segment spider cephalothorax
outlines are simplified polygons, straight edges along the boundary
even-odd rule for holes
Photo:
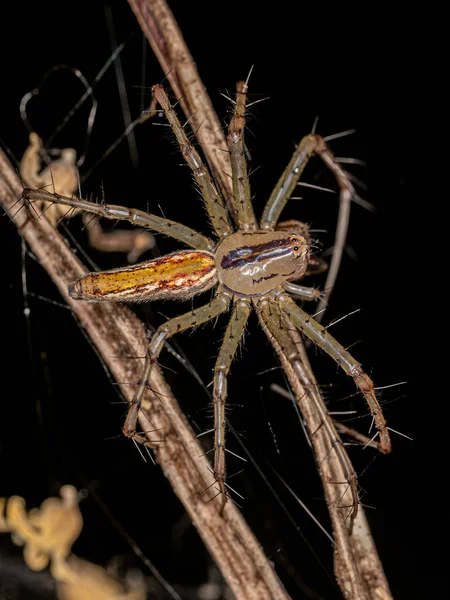
[[[145,387],[166,340],[174,334],[211,320],[233,308],[215,366],[213,393],[215,426],[214,459],[214,476],[226,502],[225,425],[226,378],[252,309],[256,310],[268,332],[277,342],[294,371],[302,378],[302,364],[295,345],[288,333],[288,324],[297,328],[315,344],[329,354],[354,381],[368,403],[379,438],[378,447],[384,452],[390,452],[390,437],[371,381],[358,362],[323,327],[295,303],[290,294],[308,300],[318,298],[317,290],[292,283],[310,272],[321,268],[320,262],[310,258],[310,241],[308,228],[297,220],[278,224],[279,216],[295,188],[307,162],[313,154],[318,154],[336,177],[342,197],[348,200],[355,194],[350,181],[320,136],[313,134],[304,137],[270,196],[259,223],[254,216],[246,167],[243,138],[247,84],[242,82],[238,84],[234,115],[229,126],[228,142],[233,182],[233,201],[231,207],[226,207],[209,172],[188,139],[162,87],[158,85],[153,88],[154,96],[164,111],[200,190],[214,231],[219,239],[217,244],[185,225],[134,209],[118,206],[99,204],[40,191],[25,190],[24,196],[27,201],[52,201],[112,219],[123,219],[177,239],[191,248],[128,267],[85,275],[71,284],[68,291],[73,298],[94,301],[140,301],[162,299],[187,299],[216,286],[215,295],[210,302],[181,316],[171,319],[159,327],[150,341],[140,384],[127,416],[123,430],[126,435],[145,444],[150,444],[145,437],[136,433],[137,417]],[[342,465],[353,494],[354,516],[359,502],[355,474],[344,447],[315,389],[308,389],[308,394],[333,444],[333,448]]]
[[[297,280],[305,274],[307,266],[309,250],[306,239],[292,232],[272,232],[255,230],[251,232],[237,232],[224,239],[219,245],[216,251],[216,267],[218,271],[218,281],[229,291],[240,296],[257,296],[271,291],[288,280]]]

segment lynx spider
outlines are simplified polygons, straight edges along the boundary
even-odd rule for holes
[[[383,413],[376,397],[373,383],[361,366],[328,331],[295,303],[291,295],[307,300],[318,298],[318,291],[292,282],[317,269],[317,262],[310,255],[310,238],[307,226],[297,220],[277,224],[282,211],[291,196],[310,157],[317,154],[334,175],[339,186],[341,197],[352,198],[355,192],[348,178],[321,137],[312,133],[302,139],[268,200],[259,223],[254,215],[244,150],[244,135],[247,82],[238,82],[235,107],[227,138],[232,170],[234,204],[232,208],[233,226],[223,201],[208,170],[195,149],[190,143],[161,85],[154,86],[153,95],[163,110],[199,188],[214,231],[219,239],[217,243],[182,224],[141,211],[120,206],[100,204],[41,191],[23,190],[26,202],[45,201],[68,206],[110,219],[127,220],[134,224],[169,236],[189,246],[191,250],[183,250],[129,267],[88,274],[73,282],[69,287],[71,298],[90,301],[138,302],[162,299],[186,300],[217,285],[213,299],[207,304],[181,316],[169,320],[158,328],[149,344],[141,381],[124,423],[123,434],[143,444],[151,445],[146,438],[136,432],[138,413],[145,388],[166,340],[176,333],[210,321],[233,308],[214,370],[213,389],[214,419],[214,477],[223,496],[223,507],[227,499],[225,451],[225,403],[227,396],[227,376],[234,356],[241,340],[252,308],[259,314],[268,330],[278,343],[296,373],[302,379],[301,359],[287,330],[286,321],[290,321],[300,332],[328,354],[351,377],[367,401],[379,438],[378,447],[384,454],[391,451],[391,442]],[[316,394],[309,390],[309,394],[346,475],[353,497],[352,517],[356,517],[359,501],[355,472],[333,423]]]

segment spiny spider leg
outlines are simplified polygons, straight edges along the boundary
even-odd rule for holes
[[[251,310],[251,304],[249,300],[243,298],[235,300],[234,310],[229,321],[218,357],[214,369],[214,386],[213,393],[214,415],[215,430],[214,447],[214,477],[218,484],[223,495],[223,507],[226,501],[227,497],[225,486],[226,471],[225,450],[225,403],[227,396],[227,378],[233,358],[244,333],[245,329]]]
[[[210,303],[178,317],[169,320],[158,328],[154,334],[148,347],[143,373],[138,390],[134,398],[127,415],[123,429],[125,435],[145,444],[147,440],[136,433],[137,418],[145,388],[150,384],[151,371],[158,358],[166,340],[177,333],[207,322],[215,318],[228,310],[232,297],[231,293],[219,289],[214,298]]]
[[[358,511],[359,499],[357,487],[357,477],[347,453],[331,419],[315,386],[311,386],[309,378],[305,373],[302,360],[290,336],[279,309],[277,305],[267,297],[254,300],[254,304],[271,334],[275,338],[300,381],[304,387],[316,410],[319,418],[327,433],[332,446],[336,453],[351,491],[353,499],[353,504],[350,516],[352,520],[356,517]],[[311,436],[316,432],[309,431]]]
[[[247,82],[242,81],[237,83],[236,100],[234,114],[229,125],[229,131],[227,139],[231,162],[234,204],[237,211],[237,224],[239,229],[244,230],[253,230],[257,229],[257,222],[255,217],[251,200],[251,196],[245,156],[244,142],[245,114],[247,88]]]
[[[292,282],[285,282],[283,285],[284,289],[291,294],[304,300],[309,301],[315,300],[320,298],[322,293],[319,289],[314,288],[291,283]]]
[[[43,190],[31,190],[26,187],[23,191],[23,196],[24,200],[30,202],[41,201],[57,203],[78,208],[84,211],[92,213],[108,219],[117,220],[126,220],[137,226],[141,226],[176,239],[195,249],[210,251],[214,249],[214,243],[208,238],[198,233],[194,230],[177,222],[156,216],[139,210],[117,205],[99,204],[82,199],[65,197],[58,194],[51,194]]]
[[[333,154],[328,148],[323,138],[316,134],[310,134],[302,139],[294,153],[287,167],[277,183],[265,207],[260,225],[262,229],[273,229],[276,225],[283,209],[291,196],[308,161],[313,154],[318,154],[336,178],[340,191],[340,206],[333,253],[326,280],[324,292],[318,306],[319,322],[323,315],[323,310],[327,305],[329,297],[335,284],[340,264],[349,222],[351,200],[355,192],[348,176],[336,160]]]
[[[337,362],[340,367],[353,379],[366,400],[380,437],[380,448],[383,453],[389,453],[391,449],[391,443],[389,434],[381,408],[375,394],[373,382],[363,370],[361,366],[325,328],[304,311],[286,294],[282,292],[274,293],[274,299],[296,327]]]
[[[343,197],[350,199],[354,194],[354,189],[347,175],[336,161],[334,156],[327,146],[322,137],[316,134],[309,134],[303,138],[297,147],[287,167],[278,181],[264,209],[260,224],[262,229],[270,230],[274,229],[283,210],[292,194],[309,159],[315,154],[319,155],[335,176]]]
[[[217,235],[221,239],[233,233],[233,230],[229,221],[225,205],[208,170],[203,163],[198,153],[190,143],[183,128],[180,123],[178,118],[169,101],[166,93],[161,85],[155,85],[152,90],[154,96],[164,111],[167,119],[176,137],[184,158],[191,169],[200,191],[213,228]]]
[[[336,160],[333,154],[328,150],[319,154],[323,161],[333,173],[340,189],[340,203],[339,212],[331,261],[329,267],[324,287],[324,292],[317,307],[318,317],[318,322],[321,321],[325,313],[324,309],[327,307],[329,298],[333,290],[338,274],[346,239],[350,216],[351,200],[355,193],[354,189],[347,174]]]

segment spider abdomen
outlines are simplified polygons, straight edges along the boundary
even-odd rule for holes
[[[298,279],[305,273],[308,260],[308,245],[304,237],[292,232],[255,231],[245,232],[239,231],[225,238],[219,245],[216,252],[216,260],[219,281],[230,291],[240,296],[254,296],[266,293],[274,289],[279,285],[290,279]]]
[[[210,252],[194,250],[184,250],[128,267],[88,274],[78,279],[69,286],[69,293],[72,298],[93,301],[140,301],[164,299],[187,299],[210,288],[217,282],[214,257]]]

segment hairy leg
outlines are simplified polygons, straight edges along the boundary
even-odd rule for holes
[[[255,230],[257,227],[257,223],[254,213],[251,198],[250,188],[245,155],[244,140],[245,116],[245,110],[247,89],[247,82],[239,82],[237,86],[235,108],[233,117],[230,122],[227,140],[230,154],[233,188],[234,203],[234,208],[237,212],[236,218],[238,226],[240,230]]]
[[[157,85],[153,87],[153,94],[164,111],[167,119],[177,139],[184,158],[191,169],[201,192],[213,229],[219,237],[221,239],[234,232],[229,221],[225,205],[208,170],[202,161],[199,154],[190,143],[183,128],[180,123],[176,114],[168,99],[167,95],[161,85]]]
[[[322,311],[327,306],[327,302],[335,283],[339,269],[346,238],[349,220],[351,200],[355,192],[348,176],[337,161],[321,136],[314,134],[310,134],[302,139],[284,172],[277,183],[265,207],[261,221],[261,229],[273,229],[276,225],[281,213],[292,194],[309,159],[315,154],[319,155],[322,160],[333,173],[340,189],[340,207],[335,239],[333,254],[325,285],[325,292],[319,304],[318,311]]]
[[[350,516],[353,520],[358,512],[359,498],[357,488],[357,477],[347,453],[331,419],[327,411],[319,391],[316,386],[311,386],[309,378],[303,364],[302,358],[299,354],[290,336],[278,307],[270,298],[266,297],[256,302],[257,309],[269,331],[278,343],[297,376],[304,387],[314,407],[331,443],[330,451],[334,450],[341,465],[353,497],[353,504]],[[314,436],[315,432],[310,430],[309,435]]]
[[[231,316],[214,369],[214,388],[213,392],[214,414],[215,429],[214,450],[214,476],[218,484],[223,495],[224,503],[226,502],[227,496],[225,488],[226,469],[225,452],[225,403],[227,396],[227,376],[236,351],[244,333],[247,321],[251,311],[251,305],[249,301],[245,299],[238,299],[235,304],[234,310]]]
[[[144,368],[137,392],[131,404],[124,424],[123,431],[126,436],[130,437],[143,444],[147,444],[146,438],[137,434],[136,431],[137,419],[145,388],[149,383],[152,369],[157,360],[166,340],[175,334],[207,322],[215,318],[228,310],[232,297],[230,293],[219,289],[214,298],[210,303],[183,315],[169,320],[158,328],[151,339],[146,356]]]
[[[390,437],[382,411],[375,394],[373,382],[363,370],[360,365],[326,329],[305,312],[285,293],[276,293],[276,301],[298,329],[334,359],[337,363],[355,382],[357,386],[365,397],[380,437],[380,447],[383,453],[389,453],[391,449]]]
[[[194,230],[177,222],[166,219],[135,209],[116,205],[100,204],[81,199],[65,197],[58,194],[52,194],[43,190],[33,190],[25,188],[23,191],[23,197],[26,203],[30,204],[41,201],[60,204],[78,209],[110,219],[115,220],[125,220],[135,225],[149,229],[166,235],[180,241],[193,248],[200,250],[205,250],[210,251],[214,249],[214,244],[210,239],[198,233]]]

